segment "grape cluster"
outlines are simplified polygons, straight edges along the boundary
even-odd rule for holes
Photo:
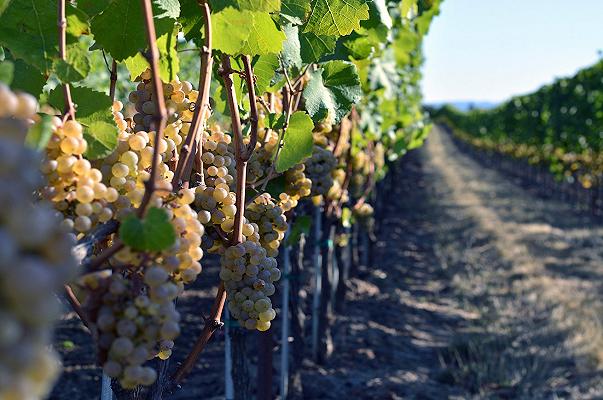
[[[312,156],[304,162],[305,168],[305,175],[312,181],[311,192],[311,196],[326,195],[333,184],[332,172],[337,165],[337,160],[333,154],[328,150],[322,147],[314,145]]]
[[[258,133],[258,140],[256,146],[248,163],[247,170],[247,183],[253,185],[266,178],[269,171],[272,167],[273,161],[279,142],[279,136],[274,130],[261,130]],[[249,138],[246,138],[246,142],[248,142]]]
[[[174,340],[180,332],[179,324],[180,316],[175,307],[174,301],[181,291],[181,287],[170,279],[170,273],[160,266],[152,265],[145,269],[142,278],[115,273],[104,279],[93,289],[93,293],[85,305],[94,322],[93,329],[98,338],[98,343],[104,371],[108,376],[118,380],[123,388],[132,389],[139,385],[150,385],[156,380],[157,374],[153,368],[143,364],[155,356],[166,360],[170,355]]]
[[[230,136],[222,131],[217,125],[209,131],[204,133],[203,153],[201,159],[203,163],[203,170],[206,186],[214,188],[221,184],[226,184],[231,187],[234,186],[235,166],[235,159],[232,147],[232,140]]]
[[[118,193],[116,189],[108,186],[103,182],[103,175],[100,170],[94,167],[83,155],[87,148],[87,143],[83,136],[83,129],[80,123],[70,120],[63,124],[58,118],[54,118],[53,123],[55,129],[47,145],[45,160],[41,163],[41,170],[45,175],[47,184],[42,191],[42,195],[54,203],[56,209],[62,212],[65,217],[63,224],[79,233],[87,232],[100,222],[108,222],[113,216],[115,203],[118,199]]]
[[[326,197],[331,200],[341,201],[343,203],[347,202],[349,199],[347,190],[344,190],[343,186],[345,181],[346,176],[346,172],[344,168],[337,167],[333,170],[331,174],[333,178],[333,183],[328,192]]]
[[[186,81],[181,81],[177,78],[168,83],[162,83],[163,87],[164,100],[168,111],[168,124],[166,127],[166,134],[168,138],[174,141],[177,146],[181,144],[183,137],[179,134],[187,135],[194,110],[193,106],[198,96],[198,91],[194,90],[192,84]],[[154,88],[151,79],[151,71],[148,69],[143,72],[139,78],[141,81],[138,85],[135,91],[130,93],[128,99],[134,105],[137,112],[133,117],[134,127],[134,132],[143,131],[150,131],[153,127],[153,120],[156,109],[156,103],[154,97]]]
[[[307,177],[305,173],[306,168],[306,164],[297,164],[297,165],[286,171],[284,175],[286,184],[285,191],[287,194],[293,197],[297,197],[299,199],[309,196],[312,192],[312,180]]]
[[[272,321],[276,315],[269,297],[275,293],[275,282],[279,280],[281,274],[275,259],[266,255],[266,251],[260,244],[250,241],[246,242],[227,248],[221,258],[221,266],[220,277],[224,282],[229,298],[228,307],[231,314],[241,325],[250,330],[254,329],[265,331],[269,329]]]
[[[37,399],[46,396],[59,371],[59,363],[57,355],[49,349],[53,324],[60,315],[60,305],[55,296],[56,292],[61,290],[64,283],[73,278],[76,267],[70,251],[73,242],[60,225],[51,206],[43,201],[32,207],[32,194],[41,184],[41,177],[36,167],[41,161],[39,155],[23,147],[23,140],[28,127],[36,118],[37,102],[29,95],[14,93],[5,86],[0,85],[0,179],[3,183],[3,188],[0,192],[0,399]]]
[[[288,227],[285,215],[283,209],[274,203],[270,195],[266,193],[257,197],[252,203],[248,205],[245,211],[245,217],[258,227],[259,238],[259,242],[265,249],[269,257],[276,257],[278,254],[278,249]]]

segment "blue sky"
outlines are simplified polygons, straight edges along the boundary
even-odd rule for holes
[[[603,50],[603,0],[445,0],[442,6],[442,12],[434,21],[424,45],[425,57],[423,89],[426,103],[452,100],[501,101],[511,96],[530,92],[558,77],[570,75],[582,67],[592,64],[598,60],[597,50]]]

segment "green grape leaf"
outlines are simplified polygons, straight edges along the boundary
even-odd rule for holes
[[[377,30],[380,40],[384,42],[387,40],[387,33],[392,28],[393,22],[388,10],[385,0],[375,0],[368,2],[369,8],[369,19],[361,22],[361,27],[365,29]]]
[[[0,18],[0,45],[9,49],[15,58],[20,58],[44,72],[48,71],[51,66],[50,58],[57,53],[58,38],[57,29],[57,9],[56,2],[45,0],[33,0],[31,1],[12,1]]]
[[[313,136],[312,132],[314,124],[311,118],[304,111],[297,111],[291,115],[288,127],[283,138],[283,145],[276,163],[276,172],[281,173],[289,169],[302,161],[306,158],[312,155],[313,145]]]
[[[284,41],[282,51],[282,57],[283,63],[286,68],[293,68],[291,67],[301,68],[302,64],[300,40],[299,39],[299,30],[298,26],[292,24],[288,24],[282,27],[287,39]]]
[[[67,46],[67,60],[65,61],[58,58],[53,61],[53,69],[59,79],[63,82],[69,83],[78,81],[84,79],[89,73],[91,68],[90,63],[88,46],[83,42],[76,42]]]
[[[67,22],[66,31],[67,35],[71,35],[75,38],[79,38],[81,36],[89,33],[90,29],[88,21],[89,17],[85,12],[78,8],[72,8],[68,5],[66,5],[66,24]]]
[[[52,116],[47,114],[40,114],[41,119],[29,129],[25,141],[25,145],[33,149],[40,151],[44,150],[46,146],[52,135],[53,124],[52,123]]]
[[[210,0],[211,9],[215,12],[220,11],[228,7],[235,8],[241,10],[259,11],[268,12],[278,12],[281,7],[281,0]]]
[[[393,48],[396,61],[399,67],[403,67],[411,62],[411,58],[410,54],[413,50],[417,48],[420,40],[416,33],[410,31],[405,29],[400,29],[397,36],[394,40]]]
[[[399,7],[400,7],[400,13],[403,18],[406,18],[410,11],[416,8],[418,0],[402,0],[402,1]]]
[[[366,36],[362,36],[352,32],[352,35],[340,39],[341,48],[346,50],[344,52],[347,56],[346,58],[350,57],[356,60],[365,59],[370,57],[378,43],[376,43]]]
[[[180,68],[178,55],[176,50],[177,32],[175,28],[173,32],[166,32],[159,37],[156,42],[160,54],[159,65],[159,71],[160,77],[163,81],[168,82],[174,79]],[[140,52],[134,56],[126,59],[125,58],[124,63],[129,71],[133,81],[135,79],[149,67],[148,61],[146,59]]]
[[[286,246],[292,246],[298,244],[301,238],[302,234],[308,236],[312,225],[312,218],[307,215],[301,215],[296,217],[291,227],[291,229],[286,242]]]
[[[102,120],[92,122],[87,125],[85,125],[87,121],[80,120],[84,126],[84,137],[88,143],[88,147],[85,154],[86,158],[93,160],[103,158],[108,156],[113,152],[117,145],[118,130],[114,123],[110,123]]]
[[[304,32],[312,32],[318,35],[342,36],[349,35],[354,29],[360,29],[360,21],[365,20],[369,18],[369,8],[364,0],[314,0],[312,3],[312,11],[305,27]]]
[[[8,6],[10,4],[11,0],[0,0],[0,16],[1,16]]]
[[[327,62],[319,69],[311,73],[311,77],[303,93],[304,98],[307,111],[315,122],[327,119],[337,124],[351,109],[352,105],[360,101],[362,92],[358,75],[355,65],[349,62],[337,60]]]
[[[129,57],[135,56],[141,50],[147,48],[147,43],[142,10],[140,6],[140,2],[136,0],[115,0],[110,3],[106,9],[92,20],[91,29],[96,41],[96,45],[108,52],[115,60],[122,61]],[[155,18],[155,25],[157,36],[160,37],[164,34],[173,32],[174,26],[174,20],[166,18],[160,19]]]
[[[261,94],[269,90],[272,85],[272,81],[275,75],[275,71],[279,69],[279,65],[278,56],[275,54],[269,54],[257,57],[257,59],[253,65],[253,70],[256,77],[256,85],[258,94]]]
[[[302,25],[306,19],[306,17],[310,10],[310,0],[282,0],[281,10],[281,14],[285,19],[294,24]]]
[[[231,55],[247,54],[252,55],[262,55],[281,52],[282,44],[286,37],[284,33],[278,29],[271,17],[270,14],[262,12],[254,12],[246,10],[237,10],[231,7],[229,7],[212,16],[213,43],[213,48]]]
[[[78,0],[77,7],[88,15],[93,17],[100,13],[110,4],[112,0]]]
[[[200,47],[202,42],[202,33],[204,22],[203,16],[200,8],[196,0],[180,0],[181,12],[178,21],[181,26],[182,33],[187,41],[194,40]]]
[[[284,175],[279,175],[269,181],[266,187],[266,192],[270,194],[274,199],[278,199],[279,195],[284,192],[285,192],[287,184]]]
[[[46,82],[46,79],[42,73],[36,68],[28,64],[22,60],[14,60],[14,73],[11,87],[16,90],[20,90],[31,94],[37,98],[42,94],[43,88]]]
[[[270,113],[268,116],[268,121],[267,127],[274,130],[281,129],[284,127],[284,114]]]
[[[0,82],[5,83],[3,84],[9,85],[12,83],[14,75],[14,70],[15,66],[14,65],[11,61],[6,60],[0,62]]]
[[[105,112],[112,121],[112,115],[110,110],[112,105],[112,101],[106,94],[84,87],[72,87],[71,90],[72,101],[76,104],[77,118],[78,120],[90,117],[99,112]],[[50,92],[48,98],[48,103],[57,109],[62,110],[64,106],[64,99],[62,89],[61,87],[57,87]]]
[[[154,10],[154,18],[158,19],[165,18],[177,19],[180,15],[180,4],[178,0],[153,0]]]
[[[301,57],[303,62],[307,64],[319,61],[323,57],[332,54],[335,50],[337,39],[335,36],[320,36],[310,32],[302,32],[299,36],[301,51]]]
[[[14,58],[21,59],[45,73],[49,72],[54,56],[58,54],[57,9],[56,1],[42,0],[32,0],[28,1],[12,1],[0,16],[0,44],[10,50]],[[70,40],[88,31],[86,14],[74,8],[71,4],[66,3],[66,16],[69,24],[67,29],[68,39]]]
[[[159,252],[168,249],[173,246],[176,240],[176,235],[175,230],[170,221],[167,212],[163,209],[152,207],[147,212],[146,216],[141,220],[133,214],[127,216],[120,225],[119,234],[120,239],[128,246],[135,250],[142,251],[152,251]]]

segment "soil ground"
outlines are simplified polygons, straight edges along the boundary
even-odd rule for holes
[[[401,164],[396,184],[379,222],[371,266],[362,269],[351,281],[344,312],[336,317],[333,328],[335,351],[325,365],[303,364],[302,377],[304,399],[603,399],[603,306],[603,226],[557,201],[541,198],[508,177],[484,167],[459,151],[445,132],[435,128],[423,148],[411,152]],[[51,398],[72,400],[97,399],[100,388],[100,371],[94,367],[94,349],[81,324],[70,314],[65,315],[55,341],[64,358],[65,371]],[[223,398],[222,368],[223,334],[217,334],[184,388],[173,399]],[[216,267],[206,267],[201,282],[180,303],[186,324],[177,344],[192,340],[203,324],[197,310],[207,310],[212,298],[208,283],[216,281]]]

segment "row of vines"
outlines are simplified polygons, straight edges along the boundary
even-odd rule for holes
[[[313,328],[313,352],[317,360],[326,355],[329,300],[320,287],[338,288],[335,278],[320,260],[348,245],[351,231],[371,231],[375,193],[391,162],[421,144],[429,129],[420,105],[421,41],[439,8],[439,0],[179,0],[0,0],[0,172],[3,184],[0,197],[0,400],[46,398],[61,371],[58,356],[50,347],[54,327],[62,309],[57,297],[64,298],[91,334],[105,378],[118,399],[160,399],[186,387],[186,380],[214,333],[222,328],[225,311],[241,330],[273,333],[277,309],[285,313],[299,301],[296,291],[276,308],[275,292],[289,291],[291,249],[313,230],[316,275],[313,287],[318,320]],[[173,360],[174,341],[182,331],[178,300],[195,281],[203,278],[204,258],[216,257],[219,272],[212,309],[199,311],[206,323],[184,359]],[[249,398],[243,368],[235,385],[235,398]],[[233,335],[230,345],[235,358],[244,344]]]
[[[461,139],[480,149],[497,152],[518,159],[527,160],[530,164],[544,166],[560,179],[572,182],[578,182],[585,190],[599,185],[599,178],[603,170],[603,91],[600,86],[603,81],[603,61],[582,70],[572,77],[559,79],[533,93],[515,97],[493,109],[487,110],[476,109],[466,112],[461,112],[448,105],[432,111],[433,117],[445,123],[455,130],[455,134]]]

